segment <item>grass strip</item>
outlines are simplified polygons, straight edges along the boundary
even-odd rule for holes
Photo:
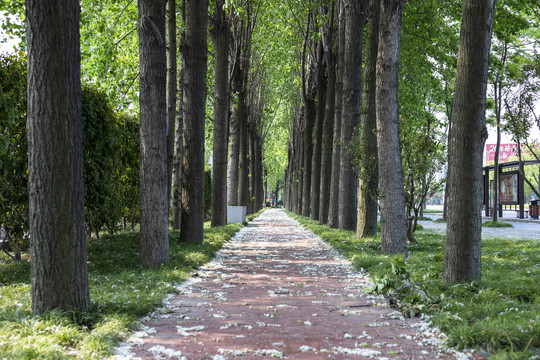
[[[327,242],[352,262],[357,270],[367,270],[373,282],[370,291],[388,296],[405,316],[417,316],[422,313],[431,316],[431,321],[447,335],[447,345],[459,349],[476,349],[492,359],[540,359],[540,242],[535,240],[486,239],[482,241],[482,280],[455,284],[445,284],[441,277],[443,269],[445,236],[428,231],[419,231],[414,234],[419,244],[408,246],[409,257],[383,255],[380,251],[380,238],[357,239],[354,232],[329,228],[310,219],[289,213],[289,215]],[[395,290],[408,283],[412,285],[396,293]]]
[[[31,310],[30,261],[15,263],[6,256],[0,253],[0,359],[99,359],[106,358],[114,346],[138,325],[141,317],[162,305],[163,298],[168,294],[175,292],[175,285],[187,279],[191,272],[212,259],[220,248],[241,228],[242,224],[231,224],[213,229],[207,222],[204,231],[204,242],[200,244],[182,244],[178,241],[179,231],[170,231],[170,262],[149,270],[139,265],[139,232],[126,232],[113,235],[106,235],[97,240],[90,240],[87,245],[91,306],[87,311],[53,311],[40,316],[33,316]],[[258,213],[248,216],[248,221],[256,217]]]

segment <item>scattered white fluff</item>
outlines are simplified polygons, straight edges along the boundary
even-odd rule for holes
[[[213,357],[212,355],[212,360],[226,360],[228,359],[221,355],[214,355]]]
[[[303,345],[299,348],[301,352],[314,351],[318,350],[317,349],[306,345]]]
[[[125,360],[132,359],[133,355],[131,351],[133,344],[132,342],[121,342],[113,351],[113,355],[110,360]]]
[[[304,321],[304,324],[310,326],[312,326],[312,323],[309,321]]]
[[[170,358],[175,357],[178,359],[187,360],[186,356],[182,356],[182,352],[171,349],[165,348],[164,346],[158,345],[149,349],[149,351],[156,355],[159,354],[163,354],[169,357]]]
[[[238,323],[236,322],[230,322],[230,323],[226,325],[220,326],[220,329],[228,329],[232,327],[237,327],[238,325]]]
[[[229,349],[219,348],[218,351],[219,353],[224,355],[241,356],[246,356],[248,352],[248,349],[238,350]]]
[[[279,351],[274,349],[260,349],[262,350],[258,350],[253,354],[260,356],[269,356],[278,358],[282,358],[283,356],[282,352]]]
[[[190,332],[202,331],[206,329],[206,327],[202,325],[198,325],[200,326],[189,327],[191,328],[185,328],[181,326],[176,326],[177,328],[178,333],[182,336],[193,336],[195,335]]]
[[[341,353],[349,355],[357,355],[372,358],[382,355],[383,354],[379,351],[368,349],[360,349],[358,348],[352,349],[340,347],[336,347],[338,348],[333,348],[334,352]]]

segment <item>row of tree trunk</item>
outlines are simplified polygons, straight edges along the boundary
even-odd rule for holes
[[[329,6],[319,8],[317,14],[309,13],[305,32],[302,64],[303,100],[291,129],[291,141],[289,147],[289,160],[286,176],[284,198],[288,209],[333,227],[356,231],[360,237],[375,236],[377,232],[377,198],[380,194],[383,225],[383,250],[387,253],[402,253],[406,251],[405,214],[395,208],[404,207],[404,199],[401,168],[397,90],[402,1],[352,1],[333,1]],[[318,28],[314,24],[321,23],[310,18],[323,15],[328,21]],[[384,174],[379,192],[378,172]],[[367,41],[364,45],[364,28],[368,24]],[[362,70],[364,46],[366,59]],[[366,78],[362,84],[362,74]],[[379,164],[378,157],[384,160]]]
[[[335,227],[357,231],[357,237],[375,236],[377,232],[377,207],[380,206],[381,234],[381,251],[386,254],[407,253],[407,233],[399,127],[398,96],[399,54],[403,0],[338,0],[308,13],[302,60],[303,103],[298,105],[291,127],[288,165],[285,176],[284,198],[287,209]],[[445,252],[444,279],[450,282],[481,278],[481,239],[482,149],[487,134],[485,121],[487,74],[495,1],[464,0],[450,139],[447,191],[449,195],[447,236]],[[321,27],[314,26],[322,22],[312,19],[318,16],[326,21]],[[364,27],[367,22],[367,43],[363,44]],[[362,54],[366,57],[362,70]]]
[[[29,199],[30,214],[32,307],[35,314],[54,309],[84,309],[90,305],[84,224],[79,15],[79,1],[27,0],[28,83]],[[353,148],[349,144],[358,131],[360,108],[362,34],[367,14],[368,0],[343,0],[322,9],[321,13],[339,14],[337,27],[334,16],[318,30],[309,12],[303,54],[303,106],[298,106],[293,124],[284,192],[287,207],[298,213],[308,214],[335,227],[351,228],[356,198],[355,168],[351,162]],[[449,166],[449,208],[444,270],[444,279],[450,282],[481,278],[481,205],[482,191],[481,156],[486,133],[485,118],[487,73],[495,0],[464,0],[460,40]],[[139,0],[141,140],[141,263],[146,266],[153,266],[168,259],[168,180],[172,131],[167,125],[165,26],[165,2]],[[368,54],[365,68],[373,70],[374,28],[379,30],[375,74],[365,71],[364,102],[373,105],[373,91],[377,135],[383,253],[403,252],[405,237],[404,205],[399,142],[397,104],[397,77],[402,0],[373,0],[369,11]],[[182,162],[176,161],[175,186],[171,192],[176,200],[181,182],[181,240],[189,242],[202,240],[204,212],[204,111],[206,95],[207,25],[208,0],[186,0],[184,16],[186,22],[185,41],[181,44],[183,64],[179,118],[183,119],[181,147]],[[235,39],[231,59],[233,79],[225,104],[232,103],[229,180],[228,198],[254,211],[262,205],[262,145],[264,138],[259,132],[265,90],[257,87],[265,71],[251,71],[250,41],[258,10],[246,0],[247,15],[230,23]],[[221,149],[227,148],[224,126],[228,114],[220,114],[221,125],[217,131]],[[374,156],[362,143],[359,150],[362,166],[368,167]],[[370,184],[374,171],[366,171],[371,175],[361,182],[373,194],[360,192],[360,199],[376,195]],[[372,122],[362,120],[362,139],[372,132]],[[313,152],[315,161],[320,163],[320,179],[312,179]],[[311,202],[319,198],[318,214]],[[380,19],[376,21],[377,3],[380,3]],[[362,112],[366,118],[373,116],[372,110]],[[216,94],[226,88],[221,82]],[[217,7],[223,9],[223,1],[217,1]],[[312,144],[315,129],[315,153]],[[320,31],[321,37],[309,36]],[[178,182],[180,163],[182,178]],[[319,164],[313,167],[318,174]]]

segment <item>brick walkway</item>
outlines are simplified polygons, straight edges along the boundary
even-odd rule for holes
[[[403,319],[399,314],[386,307],[384,299],[364,294],[363,289],[370,282],[364,275],[357,272],[323,241],[301,227],[281,210],[272,209],[266,211],[237,234],[218,255],[216,259],[202,268],[187,282],[179,286],[179,294],[168,298],[164,308],[145,319],[143,328],[118,349],[116,359],[208,359],[219,360],[236,358],[245,359],[277,358],[292,359],[446,359],[456,357],[437,348],[441,336],[417,319]]]

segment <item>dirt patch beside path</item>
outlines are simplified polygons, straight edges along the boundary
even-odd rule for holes
[[[272,209],[266,211],[236,235],[217,256],[215,260],[204,266],[187,282],[178,287],[179,294],[167,298],[164,308],[144,320],[142,331],[133,334],[128,343],[117,349],[116,359],[166,359],[208,359],[219,360],[236,358],[245,359],[277,358],[292,359],[446,359],[466,356],[454,353],[443,352],[438,346],[443,336],[416,319],[403,319],[400,314],[386,307],[384,299],[364,294],[363,290],[370,280],[365,275],[357,272],[329,246],[310,232],[306,231],[281,210]]]

